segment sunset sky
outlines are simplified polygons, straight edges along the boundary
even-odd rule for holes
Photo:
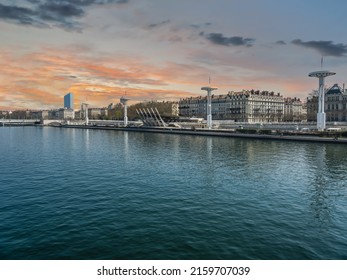
[[[116,104],[125,93],[132,103],[153,100],[178,100],[183,97],[205,94],[200,87],[207,85],[210,75],[212,85],[219,88],[214,94],[226,94],[229,90],[256,89],[279,92],[286,97],[299,97],[305,99],[312,90],[318,87],[318,80],[308,77],[309,72],[321,69],[321,57],[323,56],[323,68],[338,73],[326,80],[327,85],[347,83],[347,0],[292,0],[288,1],[266,0],[70,0],[0,0],[0,109],[47,109],[63,107],[63,96],[68,92],[74,93],[75,108],[79,108],[82,102],[88,102],[93,107],[103,107],[112,102]]]

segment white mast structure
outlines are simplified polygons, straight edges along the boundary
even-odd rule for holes
[[[336,73],[324,70],[320,70],[322,71],[317,71],[309,73],[308,77],[314,77],[319,78],[318,102],[317,123],[317,127],[318,131],[324,131],[326,127],[326,115],[324,109],[325,94],[324,85],[324,78],[333,75],[337,74]]]
[[[85,116],[85,125],[88,125],[89,124],[88,113],[88,105],[90,105],[86,103],[82,103],[82,107],[84,110],[83,109]]]
[[[205,87],[202,87],[201,90],[203,90],[207,91],[207,123],[208,129],[211,129],[212,127],[212,121],[211,98],[211,93],[213,90],[217,90],[219,88],[214,88],[210,86],[210,77],[209,79],[209,86]]]
[[[121,104],[125,105],[124,106],[124,126],[125,128],[128,124],[127,109],[127,101],[131,99],[125,97],[121,97],[120,100]]]

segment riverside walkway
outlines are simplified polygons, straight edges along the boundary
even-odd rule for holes
[[[212,129],[194,129],[196,130],[168,127],[165,128],[161,127],[120,127],[98,126],[74,125],[62,125],[61,128],[71,128],[105,130],[115,130],[120,131],[154,133],[177,134],[184,135],[207,136],[220,137],[241,138],[259,140],[270,140],[287,141],[310,142],[328,143],[343,144],[347,144],[347,138],[321,137],[317,135],[309,135],[299,134],[295,135],[273,134],[250,134],[242,133],[230,130]]]
[[[28,126],[35,125],[40,123],[40,120],[38,119],[0,119],[0,126]]]

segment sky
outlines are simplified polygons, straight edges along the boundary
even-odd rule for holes
[[[50,109],[63,107],[63,96],[69,92],[73,92],[75,108],[79,108],[81,103],[86,102],[92,107],[105,107],[112,103],[118,103],[121,96],[127,96],[134,103],[153,100],[162,101],[177,101],[182,98],[207,94],[200,89],[208,84],[210,76],[211,85],[218,88],[213,94],[226,94],[230,91],[236,91],[256,89],[279,92],[285,97],[298,97],[304,100],[318,85],[317,79],[308,77],[308,73],[322,69],[333,71],[337,74],[326,79],[327,87],[337,83],[341,86],[347,81],[347,0],[289,0],[124,0],[0,0],[0,109]]]

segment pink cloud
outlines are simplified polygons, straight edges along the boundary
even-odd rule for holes
[[[198,94],[205,94],[199,89],[208,82],[208,76],[212,75],[212,83],[219,88],[218,94],[226,94],[229,90],[256,89],[280,92],[286,97],[289,93],[294,96],[304,97],[304,93],[311,89],[312,82],[304,76],[300,81],[273,73],[258,60],[247,59],[242,55],[225,58],[224,54],[212,53],[205,51],[190,51],[191,62],[167,62],[161,65],[147,62],[141,56],[111,55],[92,56],[89,49],[70,48],[65,50],[48,48],[44,48],[37,52],[25,53],[7,49],[0,49],[0,79],[4,81],[0,91],[2,107],[28,108],[35,107],[57,108],[63,106],[63,96],[68,92],[73,92],[75,96],[75,108],[87,100],[94,106],[106,106],[112,102],[117,102],[120,97],[126,93],[131,99],[133,103],[145,100],[176,100]],[[210,66],[206,63],[199,62],[205,55],[212,64],[222,63],[220,67]]]
[[[129,97],[135,101],[150,99],[177,99],[193,94],[188,91],[173,90],[168,86],[175,83],[184,81],[179,73],[183,69],[179,66],[165,66],[162,70],[160,67],[151,65],[143,61],[125,57],[116,58],[98,57],[94,58],[82,55],[76,52],[46,49],[41,52],[30,53],[16,56],[15,51],[0,50],[1,62],[0,78],[6,81],[6,87],[0,88],[0,97],[6,96],[3,106],[25,107],[35,106],[44,107],[61,107],[64,93],[72,91],[75,95],[75,107],[87,99],[96,106],[107,106],[110,101],[118,98],[126,92]]]

